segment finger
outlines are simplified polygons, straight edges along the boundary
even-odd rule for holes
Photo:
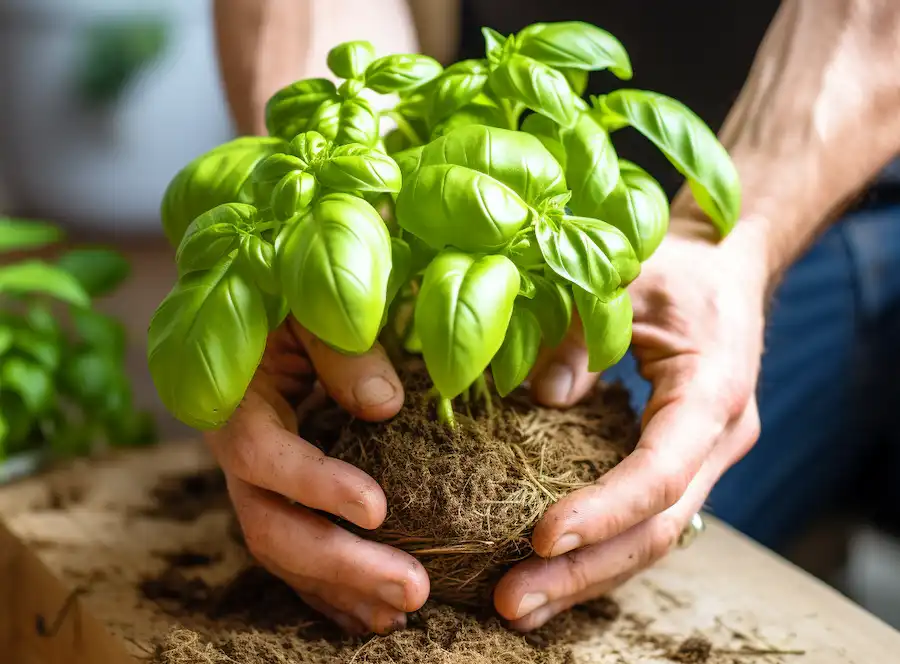
[[[426,601],[429,591],[429,580],[422,565],[410,555],[388,546],[360,538],[306,509],[288,504],[285,500],[229,476],[229,490],[243,528],[248,549],[255,557],[268,559],[292,578],[306,579],[310,586],[334,587],[341,586],[354,589],[363,595],[380,600],[400,611],[407,612],[418,610]]]
[[[383,492],[374,479],[352,464],[327,456],[321,450],[285,429],[270,402],[262,397],[254,388],[246,395],[241,407],[223,429],[210,433],[207,437],[212,451],[223,470],[247,483],[279,494],[309,507],[339,516],[363,528],[377,528],[386,516],[386,501]]]
[[[494,594],[496,608],[501,615],[512,621],[522,621],[523,625],[530,626],[544,621],[554,614],[547,607],[564,606],[568,598],[582,596],[587,589],[602,589],[607,592],[664,556],[672,549],[691,517],[701,509],[713,485],[733,460],[735,450],[732,441],[748,435],[752,436],[754,415],[748,412],[728,435],[729,441],[716,449],[694,478],[681,500],[668,509],[609,540],[585,547],[548,560],[535,557],[517,565],[499,581]],[[531,614],[536,614],[533,618],[523,620]]]
[[[367,633],[371,629],[356,617],[338,610],[316,596],[310,593],[298,592],[299,596],[309,606],[329,619],[350,635],[361,636]],[[270,570],[269,571],[278,576],[277,572]]]
[[[633,577],[634,573],[627,573],[590,587],[578,593],[548,603],[516,620],[511,621],[508,626],[515,631],[526,632],[539,628],[557,615],[575,606],[606,595]]]
[[[720,415],[702,380],[698,377],[687,390],[668,400],[667,393],[657,389],[654,398],[665,404],[654,410],[652,417],[648,420],[636,450],[592,485],[567,495],[550,508],[535,528],[532,542],[537,554],[546,557],[557,556],[580,547],[609,539],[674,505],[682,496],[727,424],[726,419]]]
[[[531,395],[535,402],[548,407],[563,408],[572,406],[583,398],[597,382],[598,374],[588,372],[588,355],[580,322],[577,317],[573,315],[573,322],[565,338],[557,347],[543,349],[531,377]]]
[[[403,405],[404,395],[401,383],[390,361],[382,347],[377,344],[365,354],[352,356],[342,354],[332,349],[295,322],[295,332],[301,340],[315,368],[320,381],[335,401],[352,415],[368,421],[377,421],[394,417]]]
[[[322,604],[331,608],[332,613],[348,616],[356,623],[363,626],[362,634],[373,632],[380,635],[387,635],[406,626],[406,614],[382,601],[365,596],[354,589],[338,586],[320,590],[330,599],[326,602],[322,599]]]

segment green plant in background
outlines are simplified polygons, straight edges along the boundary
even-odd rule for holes
[[[93,309],[92,298],[111,293],[129,273],[129,265],[121,255],[106,249],[84,248],[67,251],[53,262],[29,257],[0,266],[0,461],[21,452],[49,450],[55,456],[87,455],[102,439],[112,446],[152,443],[155,433],[150,415],[134,409],[129,381],[124,371],[125,331],[120,322]],[[0,217],[0,253],[31,250],[54,244],[62,239],[61,231],[53,224]]]
[[[328,54],[328,66],[340,81],[305,79],[276,92],[266,108],[267,137],[240,137],[195,159],[175,176],[162,201],[163,228],[176,249],[180,279],[160,306],[150,325],[148,359],[154,381],[165,405],[181,420],[202,430],[222,426],[240,402],[261,359],[268,335],[289,313],[326,344],[344,353],[363,353],[379,340],[390,350],[421,354],[434,385],[439,417],[454,426],[452,399],[487,394],[486,369],[501,397],[525,381],[542,344],[553,346],[561,342],[575,309],[583,322],[592,371],[601,371],[621,360],[631,341],[632,308],[626,288],[660,244],[669,223],[669,202],[657,181],[641,167],[618,157],[611,137],[630,126],[652,141],[686,178],[696,200],[723,237],[732,229],[740,210],[740,185],[730,157],[705,123],[680,102],[654,92],[624,88],[584,100],[588,72],[607,69],[623,81],[632,78],[631,62],[622,44],[608,32],[581,22],[538,23],[507,37],[485,28],[486,58],[459,62],[445,68],[423,54],[378,57],[364,40],[340,44]],[[389,94],[395,103],[389,110],[376,111],[373,98]]]

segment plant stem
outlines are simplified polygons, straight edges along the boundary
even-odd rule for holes
[[[398,128],[405,137],[411,142],[413,146],[418,146],[423,144],[423,140],[419,136],[413,126],[399,113],[395,111],[389,111],[388,114],[397,124]]]
[[[480,398],[483,400],[485,408],[489,418],[493,418],[493,405],[492,398],[483,372],[474,382],[474,389],[476,397]]]
[[[511,130],[518,130],[519,126],[519,119],[524,107],[517,102],[513,103],[506,99],[501,99],[501,106],[505,114],[508,125]]]
[[[457,424],[456,419],[454,414],[451,399],[439,398],[437,405],[438,418],[441,423],[447,426],[451,429],[457,429]]]

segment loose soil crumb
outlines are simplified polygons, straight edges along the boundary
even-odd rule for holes
[[[477,410],[479,399],[457,404],[459,427],[454,431],[437,421],[426,378],[417,372],[404,375],[407,399],[402,411],[390,421],[378,425],[351,419],[335,407],[317,411],[301,433],[331,454],[363,469],[381,485],[388,500],[388,516],[377,531],[365,531],[343,524],[360,535],[408,551],[423,563],[431,581],[431,598],[467,607],[489,604],[493,587],[504,571],[533,553],[530,541],[534,526],[552,504],[568,493],[594,482],[632,451],[637,439],[636,419],[629,406],[627,392],[617,385],[598,389],[583,403],[565,411],[537,407],[520,392],[492,403],[492,414]]]
[[[153,506],[139,510],[139,516],[182,522],[193,522],[210,509],[227,508],[229,505],[224,476],[218,468],[212,468],[185,475],[181,474],[165,478],[152,490]]]
[[[705,664],[710,658],[712,654],[712,645],[706,638],[698,636],[688,638],[680,644],[675,652],[669,655],[670,660],[683,664]]]

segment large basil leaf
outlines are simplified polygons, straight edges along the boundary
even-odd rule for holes
[[[0,295],[7,294],[21,295],[26,294],[44,294],[69,303],[80,306],[87,306],[90,301],[90,297],[78,280],[67,271],[41,260],[31,259],[0,268]]]
[[[403,150],[392,155],[392,157],[399,167],[404,180],[407,178],[418,168],[424,146],[417,146]]]
[[[343,352],[362,353],[370,349],[378,334],[386,301],[386,292],[391,266],[390,236],[381,218],[373,207],[361,198],[343,193],[333,193],[325,196],[314,205],[309,215],[292,226],[279,250],[277,264],[283,292],[296,319],[313,334],[326,343]]]
[[[581,21],[562,21],[558,22],[531,24],[516,35],[517,52],[554,67],[593,71],[608,69],[621,80],[630,80],[633,74],[630,59],[622,43],[610,33],[595,26]]]
[[[387,301],[388,305],[393,301],[402,288],[409,280],[411,275],[412,261],[412,252],[407,242],[400,238],[392,237],[390,241],[391,243],[391,269],[388,282],[387,291]]]
[[[373,148],[367,148],[360,145],[345,145],[336,148],[327,158],[314,165],[313,170],[321,185],[337,190],[349,192],[399,192],[402,180],[401,172],[395,161],[384,153]]]
[[[553,156],[564,171],[567,167],[567,157],[563,141],[563,133],[559,125],[549,118],[540,114],[532,113],[525,117],[520,130],[536,137]]]
[[[566,181],[561,168],[538,139],[528,133],[480,125],[471,125],[458,128],[425,146],[421,156],[420,166],[451,164],[462,166],[481,172],[508,186],[530,205],[535,206],[541,201],[552,196],[567,192]]]
[[[572,307],[572,295],[567,287],[557,282],[532,273],[531,277],[535,288],[534,297],[521,301],[521,306],[531,311],[540,325],[544,341],[551,347],[555,347],[561,343],[565,337],[571,323]]]
[[[18,393],[28,410],[35,415],[39,415],[47,411],[54,401],[54,387],[52,375],[47,368],[29,359],[17,355],[13,355],[0,360],[0,384],[6,390]]]
[[[60,241],[64,235],[60,229],[54,225],[49,223],[30,220],[21,220],[0,216],[0,252],[32,250]]]
[[[397,199],[396,212],[399,225],[436,249],[452,246],[468,251],[489,251],[498,249],[508,242],[534,216],[531,208],[508,186],[489,176],[475,170],[454,164],[440,164],[419,167],[405,183]]]
[[[261,290],[269,294],[275,295],[279,294],[279,282],[274,268],[275,258],[275,249],[273,245],[260,237],[253,235],[244,235],[241,241],[239,259],[254,282]]]
[[[379,126],[378,115],[368,100],[360,98],[346,100],[341,104],[339,116],[339,124],[333,140],[338,144],[358,143],[372,148],[379,139]]]
[[[300,80],[281,89],[268,100],[265,111],[265,120],[267,129],[270,135],[289,141],[307,129],[311,118],[320,106],[325,102],[337,102],[338,98],[336,87],[330,80],[322,78]]]
[[[438,256],[426,270],[416,304],[415,324],[428,372],[442,397],[452,399],[472,384],[486,368],[503,343],[519,287],[519,274],[514,264],[503,256],[490,255],[479,258],[454,251],[447,251]]]
[[[619,164],[617,155],[607,132],[589,114],[583,113],[571,131],[566,131],[564,135],[564,146],[566,154],[566,181],[573,194],[568,205],[575,214],[591,217],[598,217],[597,209],[614,188],[619,177]]]
[[[180,421],[199,429],[216,429],[226,422],[241,401],[263,355],[269,327],[263,295],[237,267],[232,259],[227,257],[207,271],[190,273],[181,278],[160,305],[151,320],[148,336],[148,362],[152,378],[163,403]]]
[[[375,56],[375,48],[370,42],[362,40],[344,42],[331,49],[327,56],[327,64],[330,70],[338,77],[348,79],[354,79],[362,77]]]
[[[435,124],[467,105],[483,91],[488,80],[489,70],[486,62],[482,60],[465,60],[451,65],[435,80],[430,99],[431,103],[429,116],[431,123]]]
[[[589,82],[589,72],[583,69],[565,68],[559,68],[561,72],[566,78],[572,88],[574,94],[580,97],[585,93]]]
[[[124,256],[115,251],[102,248],[82,248],[69,251],[62,255],[55,264],[73,275],[91,297],[99,297],[113,292],[130,274],[130,264]]]
[[[264,293],[264,304],[266,311],[269,330],[272,331],[278,328],[283,323],[290,311],[289,305],[286,298],[279,294],[279,295]]]
[[[597,298],[583,289],[575,287],[574,293],[577,310],[581,319],[588,353],[588,371],[593,372],[602,372],[617,363],[625,354],[630,346],[632,335],[633,310],[630,298],[626,289],[618,289],[614,297],[605,301]]]
[[[178,246],[188,225],[199,215],[221,204],[233,202],[242,202],[241,195],[244,186],[257,164],[267,156],[284,151],[288,145],[279,138],[265,137],[241,137],[226,143],[197,158],[176,174],[165,191],[161,208],[161,219],[166,236],[173,246]]]
[[[536,233],[544,258],[553,271],[563,278],[602,299],[607,299],[621,286],[625,286],[639,275],[640,265],[634,250],[623,233],[612,225],[596,219],[566,216],[558,221],[542,217],[537,220]]]
[[[541,328],[538,321],[529,309],[517,303],[513,310],[503,343],[491,362],[491,369],[497,391],[502,396],[508,395],[527,378],[537,358],[541,342]]]
[[[565,128],[573,125],[578,115],[577,99],[564,75],[558,71],[532,58],[517,54],[513,54],[502,59],[498,65],[491,72],[489,80],[490,86],[497,95],[520,102],[528,108],[553,120]]]
[[[258,211],[253,206],[237,203],[230,203],[218,206],[197,217],[188,227],[176,253],[176,261],[180,274],[210,269],[223,258],[237,249],[244,234],[251,231]]]
[[[669,203],[665,192],[657,181],[640,167],[626,160],[620,160],[619,165],[620,176],[615,188],[591,215],[601,219],[620,229],[626,236],[633,247],[640,261],[644,262],[655,252],[665,235],[668,228],[669,216]]]
[[[274,191],[284,178],[293,173],[302,173],[308,167],[308,163],[296,155],[279,152],[271,155],[260,161],[254,169],[250,177],[248,189],[252,192],[253,205],[265,209],[271,205]]]
[[[741,212],[741,190],[738,173],[727,151],[707,124],[679,101],[658,93],[640,90],[624,89],[614,92],[599,100],[600,120],[613,128],[629,124],[654,143],[686,179],[697,202],[723,236],[729,234]]]
[[[365,75],[366,86],[379,93],[403,92],[422,85],[440,75],[443,69],[438,61],[428,56],[418,54],[387,55],[374,61],[367,69]]]

